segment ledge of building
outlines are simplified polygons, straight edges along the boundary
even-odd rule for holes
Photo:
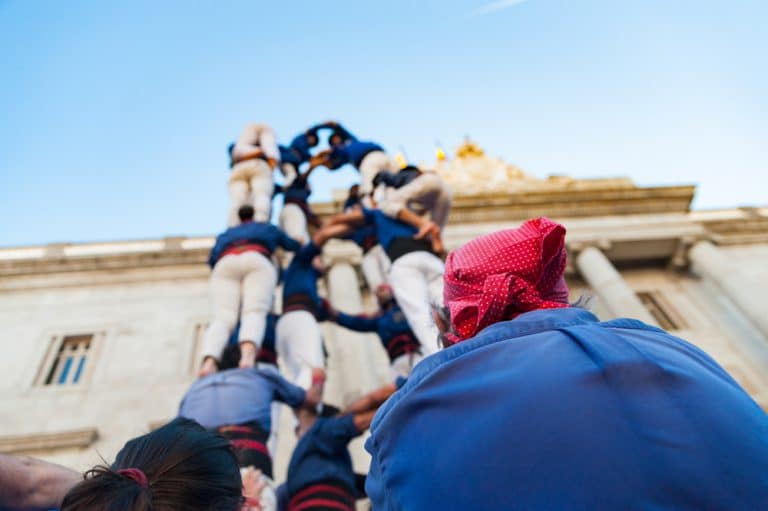
[[[562,218],[663,213],[688,213],[695,193],[695,185],[652,187],[629,187],[625,185],[587,188],[539,189],[526,190],[513,188],[470,196],[456,194],[453,201],[449,223],[474,223],[515,220],[543,216]],[[320,217],[326,217],[341,211],[344,198],[339,194],[330,202],[313,204],[313,209]]]
[[[9,454],[22,454],[33,453],[37,451],[48,451],[56,449],[75,448],[84,448],[89,446],[95,442],[98,437],[98,432],[96,428],[87,428],[85,429],[53,433],[42,433],[12,436],[0,436],[0,453]]]

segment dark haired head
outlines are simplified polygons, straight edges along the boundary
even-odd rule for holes
[[[314,147],[318,145],[319,141],[317,130],[307,130],[305,134],[308,146],[310,147]]]
[[[238,216],[242,222],[252,221],[255,213],[254,208],[250,205],[242,205],[238,210]]]
[[[329,135],[328,139],[328,143],[331,147],[345,143],[344,142],[344,138],[342,134],[342,133],[337,130],[335,130]]]
[[[84,479],[66,494],[60,511],[169,511],[196,510],[237,511],[242,503],[242,484],[237,461],[227,441],[222,437],[206,430],[192,420],[178,418],[152,432],[129,441],[118,454],[112,467],[98,466],[86,473]],[[146,487],[142,478],[136,477],[137,473],[146,475]]]

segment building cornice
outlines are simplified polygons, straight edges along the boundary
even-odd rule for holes
[[[98,437],[98,431],[94,428],[83,429],[53,433],[42,433],[13,436],[0,436],[0,453],[9,454],[22,454],[33,453],[39,451],[48,451],[57,449],[76,448],[86,448],[95,442]]]

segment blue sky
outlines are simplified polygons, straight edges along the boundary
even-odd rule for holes
[[[378,141],[392,152],[403,146],[411,160],[431,160],[436,139],[450,150],[468,133],[492,154],[501,156],[534,175],[565,174],[578,177],[629,176],[641,185],[699,183],[695,208],[768,204],[765,181],[768,158],[768,69],[766,62],[768,1],[571,0],[487,1],[483,0],[207,2],[0,0],[0,246],[67,241],[126,239],[216,233],[223,228],[227,208],[225,148],[247,121],[271,122],[283,142],[316,120],[339,119],[361,138]],[[329,198],[331,189],[345,187],[356,179],[354,171],[347,169],[331,174],[321,169],[312,178],[316,201]]]

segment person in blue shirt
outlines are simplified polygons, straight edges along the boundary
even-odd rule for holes
[[[445,308],[437,311],[444,349],[418,364],[403,387],[382,406],[374,419],[366,448],[372,457],[366,488],[374,511],[447,509],[498,510],[755,510],[768,508],[768,416],[720,366],[700,349],[655,327],[630,318],[601,322],[587,310],[570,306],[563,274],[566,265],[565,228],[544,217],[470,241],[447,257],[445,275]]]
[[[324,243],[337,232],[341,232],[341,227],[317,230],[310,242],[299,250],[283,273],[283,286],[282,313],[276,325],[276,339],[277,349],[289,379],[296,384],[305,388],[310,385],[312,368],[324,367],[325,361],[322,336],[318,322],[325,320],[326,308],[323,299],[318,295],[317,280],[325,271],[320,256]]]
[[[303,244],[309,241],[308,225],[318,228],[322,225],[319,219],[312,210],[309,204],[308,199],[312,191],[308,181],[311,170],[300,173],[288,184],[281,186],[276,186],[276,190],[284,194],[284,202],[279,217],[279,227],[290,237],[299,241]]]
[[[395,384],[388,384],[355,401],[340,414],[329,416],[318,416],[315,410],[303,409],[298,411],[297,444],[292,454],[285,484],[278,488],[278,509],[282,511],[355,511],[356,489],[356,475],[353,471],[351,458],[348,451],[348,443],[368,429],[376,410],[396,389]]]
[[[311,149],[317,146],[319,142],[319,132],[324,129],[332,129],[335,134],[339,129],[342,135],[347,132],[340,124],[334,121],[328,121],[312,126],[303,132],[293,138],[288,146],[279,145],[281,161],[280,167],[284,177],[286,185],[290,184],[297,175],[301,165],[310,161],[312,156]]]
[[[267,316],[266,326],[262,343],[258,351],[256,358],[256,367],[262,367],[267,366],[278,369],[278,356],[276,346],[276,323],[279,316],[271,311]],[[229,339],[227,347],[221,357],[230,357],[230,360],[222,360],[222,364],[226,366],[233,367],[237,366],[240,359],[239,340],[239,333],[240,325],[239,322]],[[277,447],[278,437],[278,428],[271,428],[267,444],[269,452],[275,452]],[[271,424],[278,424],[281,410],[281,406],[278,402],[274,402],[271,408]]]
[[[437,339],[438,331],[432,317],[431,305],[438,305],[442,303],[442,286],[443,262],[440,256],[443,250],[439,227],[433,222],[417,215],[405,207],[398,212],[397,218],[390,217],[378,210],[363,208],[335,216],[328,221],[329,226],[344,225],[353,230],[367,226],[373,226],[379,243],[391,262],[387,279],[395,298],[420,344],[423,355],[427,356],[438,350]]]
[[[358,332],[376,332],[387,352],[390,362],[390,380],[394,382],[400,377],[407,378],[415,365],[423,359],[420,343],[413,333],[405,316],[394,298],[391,286],[382,283],[375,291],[380,311],[373,315],[362,314],[356,315],[347,314],[329,307],[329,317],[339,325]]]
[[[272,427],[271,407],[274,402],[283,403],[295,409],[302,407],[315,408],[321,401],[323,372],[318,368],[313,371],[314,385],[310,385],[306,390],[287,381],[275,367],[264,365],[254,368],[238,368],[236,356],[238,345],[227,347],[222,358],[222,370],[196,380],[181,399],[178,416],[194,420],[207,429],[217,431],[230,441],[235,449],[241,466],[253,466],[272,478],[272,462],[267,443]]]
[[[267,313],[271,307],[274,289],[277,283],[277,271],[270,258],[275,249],[279,246],[291,252],[300,249],[299,243],[271,224],[253,221],[254,209],[246,204],[237,212],[242,223],[217,236],[215,244],[211,251],[208,262],[212,269],[210,282],[213,307],[213,320],[206,331],[203,341],[203,362],[199,374],[203,376],[215,371],[222,351],[239,318],[241,323],[239,338],[242,355],[240,367],[253,367],[258,349],[263,339]]]

